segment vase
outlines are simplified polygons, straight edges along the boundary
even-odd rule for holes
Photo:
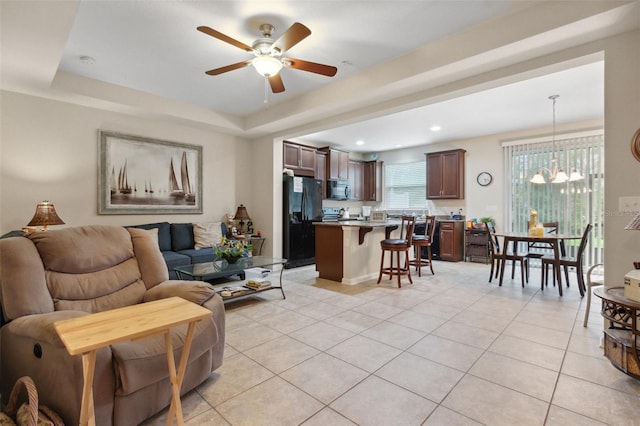
[[[235,256],[231,257],[222,257],[230,264],[235,264],[240,258],[241,257]]]

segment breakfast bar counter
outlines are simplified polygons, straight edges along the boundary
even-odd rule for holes
[[[390,236],[392,232],[399,228],[400,222],[392,220],[384,222],[374,222],[355,220],[335,222],[314,222],[315,228],[316,269],[320,277],[345,284],[357,284],[368,280],[377,279],[379,272],[381,251],[380,242]]]

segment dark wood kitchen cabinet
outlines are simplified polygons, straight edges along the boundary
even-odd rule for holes
[[[283,164],[285,168],[292,169],[296,175],[314,177],[316,169],[316,150],[315,148],[286,141],[283,141]]]
[[[457,149],[426,154],[427,199],[464,199],[464,193],[465,149]]]
[[[377,201],[377,161],[367,161],[363,163],[363,195],[362,199],[365,201]]]
[[[363,200],[363,186],[364,182],[363,180],[364,174],[363,176],[364,166],[362,161],[349,160],[349,179],[351,191],[350,200]]]
[[[319,149],[328,153],[327,164],[327,179],[332,179],[349,180],[349,153],[345,151],[342,151],[328,147]]]
[[[322,151],[317,150],[315,155],[316,155],[315,179],[318,179],[322,181],[322,198],[325,199],[327,198],[326,193],[327,189],[326,184],[326,177],[327,157],[327,153]]]
[[[463,260],[464,254],[464,221],[451,220],[451,221],[443,220],[445,221],[439,221],[439,241],[440,259],[447,261],[459,261]]]

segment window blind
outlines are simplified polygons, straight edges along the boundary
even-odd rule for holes
[[[421,209],[426,207],[426,161],[420,161],[422,162],[395,164],[384,164],[383,169],[383,204],[385,209],[407,209],[416,208]]]

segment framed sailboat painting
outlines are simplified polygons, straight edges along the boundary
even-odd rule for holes
[[[193,214],[202,213],[202,147],[198,146],[122,134],[99,130],[99,214],[173,214],[178,213]]]

